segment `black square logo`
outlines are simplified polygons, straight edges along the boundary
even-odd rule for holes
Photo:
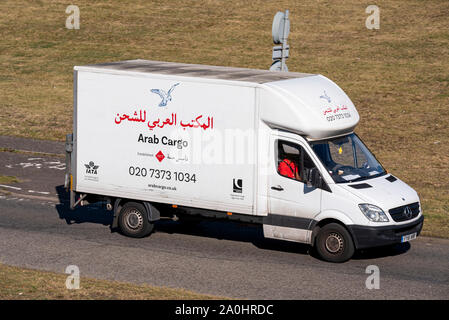
[[[234,177],[233,182],[233,192],[236,193],[242,193],[243,188],[243,184],[242,179],[235,179]]]

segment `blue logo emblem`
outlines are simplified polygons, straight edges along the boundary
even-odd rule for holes
[[[331,98],[327,95],[325,89],[324,91],[324,95],[321,95],[320,98],[323,99],[327,100],[328,103],[331,103]]]
[[[151,89],[151,92],[159,95],[162,100],[161,101],[159,104],[159,107],[165,107],[169,101],[173,100],[171,94],[176,86],[180,84],[181,83],[175,83],[166,93],[164,90],[160,89]]]

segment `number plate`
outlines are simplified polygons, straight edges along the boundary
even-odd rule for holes
[[[401,240],[402,244],[404,242],[412,241],[410,240],[416,239],[416,237],[417,233],[413,233],[408,235],[402,236]]]

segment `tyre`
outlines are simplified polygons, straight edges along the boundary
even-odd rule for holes
[[[344,226],[336,223],[329,223],[321,228],[317,236],[316,241],[316,250],[318,254],[322,259],[330,262],[334,262],[338,263],[347,261],[353,256],[355,249],[353,241],[351,236]]]
[[[119,214],[118,223],[119,228],[122,233],[127,236],[137,238],[141,238],[146,236],[150,234],[154,228],[154,224],[148,221],[148,217],[147,212],[143,204],[134,202],[127,202],[121,209]]]

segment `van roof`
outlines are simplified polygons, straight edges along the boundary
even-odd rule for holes
[[[215,79],[229,80],[251,82],[260,84],[275,81],[314,76],[312,74],[293,72],[278,72],[274,71],[253,69],[218,66],[214,66],[157,61],[137,59],[138,60],[129,60],[88,65],[87,67],[103,69],[127,71],[156,74],[175,75]]]

